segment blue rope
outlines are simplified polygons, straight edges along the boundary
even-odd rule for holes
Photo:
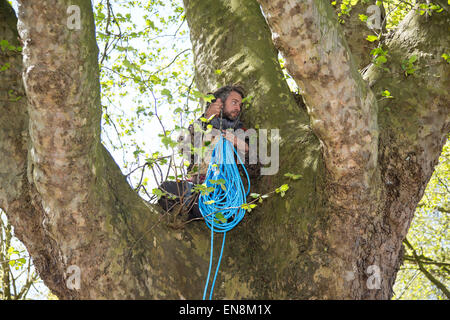
[[[214,232],[222,232],[223,236],[222,247],[211,288],[209,299],[212,299],[212,295],[222,256],[225,242],[226,232],[234,228],[243,218],[245,214],[245,210],[241,206],[246,203],[246,198],[250,190],[250,180],[247,172],[236,150],[232,144],[221,135],[218,142],[213,150],[205,180],[206,187],[215,187],[214,191],[206,194],[201,194],[199,198],[199,209],[207,225],[211,230],[211,248],[209,269],[203,296],[203,301],[205,299],[210,278],[213,258],[213,244]],[[234,157],[234,153],[243,167],[247,177],[248,187],[246,193]]]

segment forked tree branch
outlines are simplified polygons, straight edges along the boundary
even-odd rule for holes
[[[284,1],[280,0],[275,1],[259,0],[272,32],[274,42],[286,60],[286,67],[301,89],[311,120],[311,127],[323,144],[323,151],[330,182],[336,185],[338,189],[358,189],[362,193],[369,187],[371,178],[377,166],[378,136],[377,115],[377,103],[373,94],[359,74],[338,21],[328,0],[297,1],[293,0]],[[339,206],[352,206],[341,197],[342,191],[330,200]]]

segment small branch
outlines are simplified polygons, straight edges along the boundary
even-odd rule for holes
[[[415,259],[420,270],[436,287],[442,291],[447,298],[448,299],[450,299],[450,292],[443,283],[442,283],[437,279],[424,267],[422,262],[420,258],[418,256],[415,249],[413,247],[407,239],[405,238],[404,242],[408,247],[412,251],[414,259]]]
[[[424,264],[433,265],[441,267],[450,266],[450,263],[440,262],[423,260],[419,258],[421,263]],[[413,256],[404,256],[403,258],[409,262],[412,262],[417,263],[417,261],[415,257]]]

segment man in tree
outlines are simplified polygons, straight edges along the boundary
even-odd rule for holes
[[[209,94],[215,96],[211,103],[207,103],[206,110],[198,120],[188,126],[188,136],[180,135],[178,142],[183,142],[188,141],[188,148],[198,150],[206,146],[208,150],[199,157],[198,153],[189,152],[190,158],[190,163],[187,170],[189,176],[186,181],[166,181],[161,184],[160,188],[164,191],[177,197],[176,199],[170,199],[171,196],[162,196],[158,202],[164,209],[169,211],[174,208],[177,204],[181,204],[189,212],[188,216],[188,220],[202,217],[198,205],[198,193],[194,194],[192,189],[195,184],[202,184],[205,179],[212,151],[218,140],[220,135],[223,134],[224,138],[231,142],[240,154],[245,155],[241,158],[251,180],[252,179],[258,177],[260,173],[260,168],[259,163],[250,163],[249,154],[248,136],[240,136],[247,130],[239,119],[242,112],[242,101],[245,97],[245,93],[242,87],[233,85],[229,85],[220,88],[213,93]],[[239,160],[235,156],[235,161],[238,166],[241,177],[246,180],[246,175]],[[204,134],[212,130],[213,134]]]

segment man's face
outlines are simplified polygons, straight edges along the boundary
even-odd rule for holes
[[[225,104],[223,112],[224,116],[230,119],[231,120],[236,120],[240,112],[242,103],[242,98],[240,94],[234,91],[232,91],[228,96],[225,102]]]

